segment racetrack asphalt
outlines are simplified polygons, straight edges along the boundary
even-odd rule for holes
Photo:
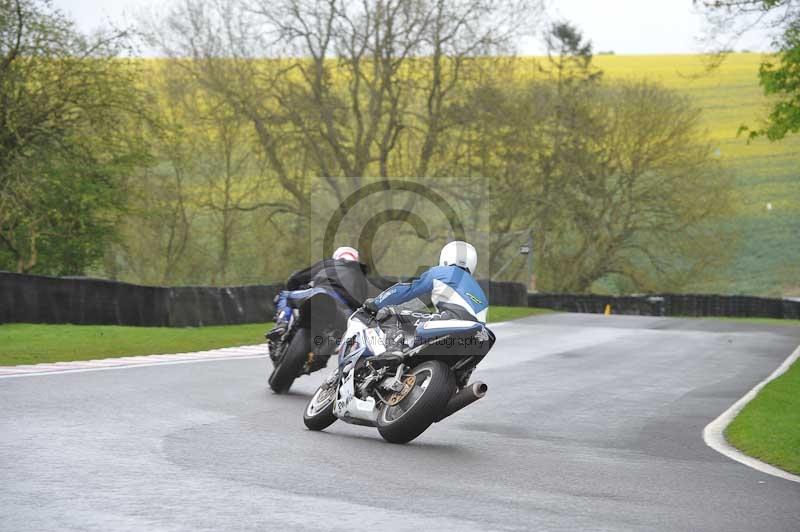
[[[800,344],[800,328],[760,326],[720,321],[554,313],[495,326],[498,342],[474,375],[490,385],[487,397],[433,427],[408,446],[385,444],[375,429],[337,423],[321,434],[304,429],[302,411],[324,372],[297,380],[290,395],[276,396],[266,390],[267,359],[247,359],[0,379],[0,531],[81,530],[347,530],[569,530],[800,531],[800,484],[769,476],[731,460],[704,445],[702,428],[770,373]]]

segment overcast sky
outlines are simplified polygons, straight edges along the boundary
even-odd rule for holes
[[[646,54],[695,53],[703,50],[702,37],[705,23],[701,15],[695,12],[691,0],[550,0],[549,18],[568,20],[576,24],[593,43],[595,51],[613,51],[618,54]],[[81,30],[89,31],[110,21],[122,25],[130,23],[137,12],[155,5],[162,7],[171,1],[133,0],[55,0],[55,5],[76,20]],[[761,51],[769,48],[769,38],[762,32],[752,32],[738,42],[734,48]],[[526,40],[520,43],[520,53],[525,54],[537,54],[543,51],[540,43],[535,40]]]

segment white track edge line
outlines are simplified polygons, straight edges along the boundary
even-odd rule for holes
[[[139,355],[136,361],[124,362],[116,358],[98,359],[91,362],[111,362],[119,360],[119,364],[91,367],[64,367],[64,369],[36,371],[26,371],[18,373],[0,374],[0,379],[31,377],[76,373],[145,367],[150,367],[160,365],[171,365],[206,362],[211,362],[265,358],[268,354],[238,354],[233,356],[223,353],[212,355],[213,352],[205,351],[196,354],[204,353],[204,356],[188,356],[184,358],[165,360],[161,358],[165,355]],[[0,369],[11,369],[16,366],[7,366]],[[186,355],[193,355],[196,353],[186,353]],[[152,361],[148,361],[149,357],[153,357]]]
[[[731,459],[764,473],[790,481],[800,483],[800,476],[788,472],[747,455],[730,445],[724,437],[724,431],[738,414],[767,384],[785,373],[794,362],[800,358],[800,345],[773,373],[759,383],[724,412],[705,427],[703,431],[703,440],[708,446]]]
[[[174,354],[132,355],[124,357],[117,357],[80,361],[73,361],[77,365],[81,363],[81,367],[67,367],[72,361],[60,362],[65,365],[64,369],[35,371],[31,365],[22,365],[26,368],[18,373],[4,374],[0,371],[0,379],[64,374],[106,370],[125,369],[139,367],[148,367],[158,365],[168,365],[214,361],[249,359],[265,357],[266,353],[254,354],[242,354],[259,348],[263,348],[266,344],[254,344],[221,348],[214,350]],[[488,324],[486,325],[499,326],[508,325],[512,320]],[[18,366],[0,366],[0,370],[12,370]],[[188,356],[184,359],[164,359],[165,356],[176,357]],[[230,357],[231,351],[241,350],[233,356]],[[51,366],[59,363],[43,363],[41,364]],[[135,359],[137,361],[123,362],[123,359],[128,360]],[[91,363],[98,364],[105,364],[91,367]],[[153,360],[149,363],[147,359]]]
[[[241,360],[260,358],[264,358],[268,355],[262,354],[258,355],[252,355],[232,357],[228,357],[222,356],[214,358],[203,358],[179,360],[167,361],[159,361],[111,366],[68,369],[52,371],[45,371],[33,373],[24,373],[0,375],[0,379],[31,377],[36,377],[74,373],[115,370],[157,366],[166,365],[172,365],[196,363]]]
[[[80,361],[67,361],[59,363],[65,365],[64,369],[37,371],[31,367],[36,365],[22,365],[27,367],[18,373],[4,374],[0,371],[0,379],[64,374],[106,370],[123,369],[161,365],[168,365],[215,361],[250,359],[266,357],[266,353],[254,354],[243,354],[264,347],[264,344],[255,344],[220,348],[215,350],[174,354],[134,355],[123,357],[117,357]],[[508,325],[512,320],[487,324],[493,326],[501,326]],[[13,370],[17,366],[0,366],[0,370]],[[121,359],[138,359],[126,363]],[[82,367],[70,367],[66,365],[72,363]],[[177,358],[164,359],[164,357],[184,357],[188,358]],[[51,366],[58,363],[42,363]],[[90,365],[97,364],[94,368]],[[149,363],[147,359],[153,360]]]

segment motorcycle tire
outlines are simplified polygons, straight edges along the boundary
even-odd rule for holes
[[[303,328],[297,331],[280,362],[274,368],[268,380],[268,384],[275,394],[282,394],[288,392],[295,379],[298,377],[307,359],[310,345],[309,338],[309,332]]]
[[[330,384],[326,382],[319,387],[307,405],[303,417],[306,427],[311,430],[319,431],[323,430],[335,422],[337,419],[333,412],[336,399],[336,384]],[[324,393],[328,395],[321,399]]]
[[[446,406],[456,389],[455,378],[450,367],[440,361],[435,360],[426,362],[411,369],[406,375],[412,374],[416,376],[418,383],[421,376],[426,374],[427,378],[420,384],[416,384],[409,394],[395,406],[383,405],[379,411],[376,424],[379,432],[386,441],[393,443],[407,443],[420,435],[432,424],[436,421]]]

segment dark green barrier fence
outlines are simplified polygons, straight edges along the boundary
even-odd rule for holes
[[[527,296],[528,306],[546,308],[569,312],[603,313],[607,304],[611,306],[613,313],[620,314],[658,316],[685,316],[752,317],[800,319],[800,301],[750,296],[738,296],[691,294],[663,294],[636,296],[609,296],[589,294],[562,294],[536,293]]]
[[[0,322],[98,324],[146,326],[172,326],[176,327],[263,322],[270,321],[274,313],[273,298],[281,285],[262,285],[220,288],[212,287],[161,287],[143,286],[99,279],[46,277],[0,272]]]
[[[180,327],[264,322],[272,320],[274,312],[273,297],[283,286],[278,284],[231,287],[151,287],[98,279],[49,277],[0,272],[0,323],[58,323]],[[479,281],[493,305],[526,306],[526,288],[520,283]],[[372,279],[371,292],[373,296],[400,279]]]
[[[486,294],[491,305],[502,306],[518,306],[523,307],[527,306],[527,293],[524,284],[515,282],[496,281],[484,280],[478,280],[479,284]],[[394,277],[385,277],[383,278],[370,278],[371,288],[373,288],[371,295],[375,295],[380,291],[398,282],[408,282],[410,278]]]
[[[103,324],[176,327],[265,322],[271,320],[274,313],[273,298],[282,286],[277,284],[230,287],[151,287],[98,279],[49,277],[0,272],[0,322]],[[800,319],[800,301],[759,297],[692,294],[664,294],[637,296],[609,296],[585,294],[527,294],[521,283],[486,281],[480,281],[493,306],[533,306],[569,312],[602,313],[609,304],[614,313],[653,316],[716,316]],[[375,295],[382,289],[404,278],[372,279],[371,295]]]

